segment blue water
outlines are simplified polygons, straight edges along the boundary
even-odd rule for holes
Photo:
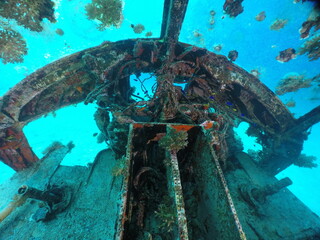
[[[180,41],[206,48],[212,52],[215,44],[222,44],[222,49],[219,54],[228,55],[228,51],[235,50],[239,51],[239,56],[235,63],[248,71],[256,69],[261,73],[260,80],[274,91],[280,79],[288,73],[298,73],[310,78],[320,73],[320,59],[310,62],[306,56],[299,56],[295,59],[285,63],[280,63],[275,59],[279,52],[290,47],[298,49],[305,40],[300,39],[298,30],[307,18],[313,5],[309,2],[293,4],[293,0],[271,0],[267,1],[255,0],[247,0],[243,2],[244,12],[235,18],[231,18],[222,12],[223,0],[189,0],[189,6],[180,36]],[[161,26],[163,0],[126,0],[123,13],[124,19],[121,28],[111,28],[101,32],[96,29],[97,23],[86,19],[84,7],[90,0],[56,0],[56,13],[57,23],[44,22],[44,31],[40,33],[31,32],[19,26],[15,26],[27,41],[29,51],[22,64],[0,64],[0,96],[4,95],[8,90],[25,77],[39,68],[60,58],[84,49],[98,45],[105,41],[114,41],[125,39],[143,37],[145,32],[152,31],[154,37],[159,37]],[[56,112],[56,117],[51,115],[33,122],[23,129],[34,151],[40,156],[42,151],[53,141],[60,141],[66,143],[73,141],[76,146],[63,163],[67,165],[79,164],[84,165],[91,161],[99,150],[106,146],[98,143],[92,134],[98,131],[92,116],[96,106],[79,104],[76,106],[71,106]],[[320,216],[320,190],[315,190],[320,180],[320,168],[308,169],[292,166],[278,175],[279,179],[288,175],[295,183],[288,188],[293,192],[316,213]],[[311,102],[310,98],[320,98],[320,86],[313,86],[307,89],[301,89],[297,92],[279,96],[282,101],[286,102],[293,99],[297,105],[289,110],[297,117],[301,116],[320,104],[319,100]],[[305,142],[303,153],[316,156],[320,165],[320,152],[318,148],[320,140],[320,124],[313,126],[309,139]],[[243,138],[246,150],[259,148],[254,139],[246,137],[244,130],[246,126],[242,124],[239,129],[239,133]],[[269,27],[276,18],[288,19],[288,24],[278,31],[271,31]],[[10,177],[14,172],[3,164],[0,164],[0,182]],[[134,33],[130,25],[139,23],[143,24],[147,30],[141,35]],[[255,16],[265,10],[267,18],[261,22],[255,21]],[[214,25],[209,24],[210,17],[209,10],[215,10]],[[57,28],[61,28],[64,32],[63,37],[55,33]]]

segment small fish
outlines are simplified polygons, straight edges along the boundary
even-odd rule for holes
[[[17,139],[13,136],[11,135],[7,137],[6,136],[5,141],[16,141]]]
[[[227,102],[225,103],[229,106],[230,106],[234,105],[230,102]]]
[[[204,104],[203,107],[204,111],[205,110],[209,109],[209,104]]]
[[[178,131],[188,131],[195,126],[185,125],[172,125],[172,129],[173,127],[176,131],[180,132]]]
[[[146,109],[148,107],[142,107],[137,110],[139,112],[140,112]]]
[[[76,88],[81,94],[83,91],[82,87],[78,86]]]
[[[209,129],[213,127],[214,125],[214,121],[208,121],[208,120],[204,122],[199,125],[202,126],[206,129]]]

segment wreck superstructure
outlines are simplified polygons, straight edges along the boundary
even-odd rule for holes
[[[0,159],[18,172],[15,182],[19,191],[17,197],[27,202],[6,218],[0,228],[4,235],[18,228],[31,239],[36,236],[41,239],[49,232],[54,237],[53,229],[61,229],[60,234],[70,232],[70,238],[84,237],[126,239],[320,239],[320,220],[285,188],[292,183],[287,179],[279,181],[273,177],[294,162],[299,156],[309,128],[320,120],[320,106],[296,120],[280,100],[254,76],[231,62],[226,57],[178,41],[180,31],[188,4],[188,0],[166,0],[164,4],[163,22],[160,39],[133,39],[114,42],[104,42],[99,46],[81,51],[45,66],[23,80],[0,99]],[[74,171],[66,167],[59,166],[59,162],[69,150],[64,146],[49,153],[41,162],[33,153],[22,131],[24,125],[51,111],[82,101],[88,104],[95,102],[98,106],[95,119],[99,128],[110,143],[110,149],[99,154],[89,171],[79,167]],[[263,145],[264,157],[259,161],[252,160],[247,154],[240,153],[231,128],[241,121],[246,121],[254,126]],[[151,73],[157,79],[151,99],[133,100],[129,78],[134,73],[137,77],[143,73]],[[11,222],[19,218],[24,207],[26,216],[34,216],[30,224],[25,218],[9,228]],[[45,195],[53,195],[57,199],[38,197],[42,193],[26,194],[32,187],[43,190]],[[72,227],[72,223],[79,220],[85,225],[96,224],[91,232],[80,224]],[[44,208],[32,205],[30,199],[37,199],[47,204]],[[116,166],[116,171],[110,170],[109,161]],[[26,183],[30,185],[21,189],[18,185]],[[61,222],[68,222],[68,228],[62,227]],[[45,231],[33,230],[41,225]],[[184,89],[176,84],[187,84]],[[115,204],[109,211],[109,204]],[[97,200],[99,205],[92,208]],[[67,172],[70,178],[63,177]],[[13,211],[20,203],[10,209]],[[298,221],[301,217],[307,221]],[[283,206],[284,198],[287,204]]]

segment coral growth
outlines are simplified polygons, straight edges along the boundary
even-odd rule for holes
[[[41,23],[44,18],[46,18],[51,22],[56,22],[54,15],[54,8],[53,10],[54,3],[50,0],[35,0],[31,1],[15,0],[11,0],[9,1],[0,1],[0,16],[4,19],[10,20],[12,19],[16,20],[17,24],[22,26],[30,30],[39,32],[43,30]],[[27,54],[27,50],[26,43],[21,34],[14,30],[10,28],[9,24],[5,22],[0,20],[0,57],[5,65],[7,63],[12,63],[23,62],[23,56]]]
[[[167,195],[165,198],[164,196],[163,202],[159,205],[158,209],[159,210],[155,212],[156,217],[162,222],[159,225],[160,229],[163,231],[172,232],[174,228],[176,221],[176,214],[173,202]]]
[[[92,3],[86,5],[85,10],[86,8],[86,14],[89,20],[98,20],[99,22],[98,29],[102,31],[111,26],[120,27],[121,24],[123,19],[122,12],[122,8],[123,4],[121,0],[93,0]]]
[[[7,63],[12,63],[23,62],[23,56],[27,54],[27,48],[26,43],[21,34],[11,29],[2,29],[0,24],[0,57],[5,65]]]
[[[277,30],[277,31],[283,28],[288,22],[288,20],[286,19],[278,19],[274,21],[270,27],[271,30]]]
[[[309,37],[310,31],[314,26],[314,31],[316,31],[320,29],[320,17],[319,15],[316,19],[312,20],[308,20],[303,23],[301,29],[299,30],[301,39],[302,38],[305,38]]]
[[[310,40],[306,41],[302,47],[300,48],[298,53],[299,55],[306,54],[310,60],[310,61],[317,60],[320,56],[320,34],[313,36]]]
[[[145,29],[145,27],[141,24],[140,23],[135,25],[132,24],[131,26],[134,32],[134,33],[138,34],[142,33]]]
[[[314,162],[318,159],[314,156],[308,156],[304,154],[301,154],[294,162],[293,164],[300,167],[310,168],[314,168],[318,166],[319,165]]]
[[[186,147],[188,143],[188,135],[186,131],[177,131],[176,129],[170,128],[169,128],[167,133],[166,136],[162,137],[160,141],[159,140],[159,145],[163,148],[173,151],[178,151]]]
[[[303,75],[291,74],[290,75],[286,75],[283,79],[281,79],[277,87],[276,88],[276,94],[281,95],[282,95],[289,92],[295,92],[299,90],[301,88],[307,88],[311,86],[312,79],[306,79]]]
[[[0,4],[0,10],[1,8],[0,15],[7,19],[12,19],[16,20],[18,24],[33,31],[39,32],[43,30],[41,23],[44,18],[47,18],[51,22],[56,22],[54,15],[54,2],[50,0],[35,0],[31,1],[19,0],[12,0],[8,1],[1,1]]]
[[[117,161],[113,168],[112,169],[112,176],[118,176],[125,175],[127,173],[128,165],[128,161],[126,157],[124,156],[118,160]]]
[[[309,37],[310,32],[313,27],[315,32],[316,31],[320,29],[320,6],[319,1],[315,0],[318,4],[315,4],[306,21],[304,22],[303,23],[301,28],[299,29],[300,35],[301,38],[305,38]]]
[[[151,37],[152,36],[152,32],[150,31],[149,31],[144,35],[147,37]]]

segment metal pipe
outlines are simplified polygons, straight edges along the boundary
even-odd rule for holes
[[[27,196],[29,198],[38,199],[36,200],[44,201],[50,203],[56,203],[61,202],[62,198],[62,196],[57,195],[49,191],[42,191],[35,188],[30,187],[26,185],[22,185],[18,190],[18,194]]]
[[[286,178],[280,180],[272,184],[269,184],[260,189],[256,188],[252,189],[251,192],[253,198],[259,202],[263,202],[265,200],[266,196],[274,194],[278,192],[283,188],[288,186],[292,184],[292,182],[290,178],[286,177]]]

